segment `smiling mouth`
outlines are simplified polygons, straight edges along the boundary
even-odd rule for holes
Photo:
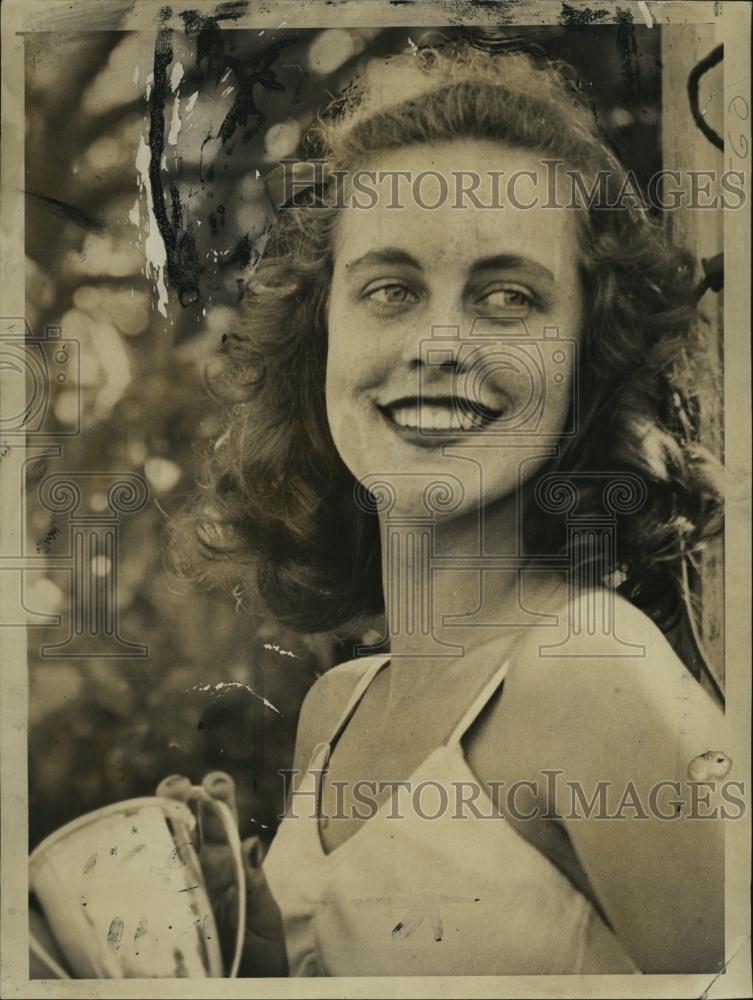
[[[503,411],[493,409],[463,397],[443,397],[425,398],[411,397],[397,400],[385,406],[377,405],[380,411],[390,423],[399,429],[409,432],[418,432],[451,434],[478,432],[503,416]]]

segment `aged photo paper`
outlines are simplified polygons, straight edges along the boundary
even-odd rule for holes
[[[1,997],[750,997],[751,537],[751,7],[749,2],[644,0],[7,0],[2,5],[0,404],[1,875],[0,992]]]

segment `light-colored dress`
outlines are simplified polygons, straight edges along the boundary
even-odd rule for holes
[[[492,812],[490,800],[477,799],[477,811],[455,808],[457,787],[480,785],[465,759],[461,740],[504,679],[508,664],[504,662],[476,697],[444,744],[436,748],[410,777],[412,789],[424,783],[418,812],[411,809],[411,796],[401,800],[400,819],[389,800],[347,840],[327,855],[323,850],[317,817],[322,772],[326,769],[333,744],[344,729],[372,680],[389,659],[370,658],[357,662],[364,670],[330,740],[317,746],[294,799],[292,814],[282,821],[263,866],[268,884],[281,910],[291,976],[358,976],[628,973],[639,971],[586,897],[578,891],[561,871],[502,817],[486,818]],[[433,781],[446,790],[449,806],[440,811],[444,798]],[[355,661],[334,669],[355,669]]]

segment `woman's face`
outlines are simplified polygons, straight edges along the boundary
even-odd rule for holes
[[[340,455],[356,479],[372,482],[371,476],[392,484],[400,509],[420,512],[427,486],[468,465],[452,459],[465,456],[473,461],[479,473],[461,475],[463,498],[455,512],[485,506],[507,496],[547,460],[568,426],[584,300],[579,280],[576,212],[564,208],[520,207],[533,199],[524,174],[516,187],[516,208],[505,195],[506,180],[516,171],[537,171],[542,191],[541,161],[533,154],[486,140],[462,139],[389,151],[363,168],[383,171],[375,206],[343,210],[334,237],[334,270],[328,305],[327,411],[331,431]],[[410,180],[402,180],[396,209],[393,172],[409,169],[413,177],[430,170],[446,177],[448,192],[445,198],[439,181],[428,174],[414,200]],[[473,171],[481,177],[475,199],[457,196],[457,171]],[[478,208],[496,201],[504,207]]]

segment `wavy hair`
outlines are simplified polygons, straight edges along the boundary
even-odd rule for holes
[[[327,427],[324,392],[327,346],[326,307],[338,208],[327,208],[330,172],[319,189],[279,212],[242,309],[240,327],[226,338],[221,366],[211,383],[226,406],[227,428],[208,459],[201,495],[175,525],[173,536],[178,562],[195,576],[211,577],[229,564],[251,574],[257,592],[277,619],[303,632],[337,630],[383,609],[379,531],[376,519],[354,502],[355,481],[340,459]],[[685,560],[721,527],[717,464],[699,443],[702,343],[695,320],[694,263],[644,209],[632,204],[615,209],[579,208],[580,275],[586,304],[581,345],[578,433],[538,475],[594,472],[612,478],[624,472],[642,478],[646,499],[637,510],[619,517],[616,550],[605,563],[586,547],[570,556],[616,586],[661,624],[668,625],[677,611]],[[569,68],[521,53],[495,54],[455,43],[395,58],[377,86],[366,83],[324,113],[310,138],[310,154],[325,160],[330,171],[356,169],[379,152],[413,144],[462,138],[488,139],[558,159],[591,179],[602,169],[618,191],[627,175],[602,135],[594,113]],[[525,522],[528,553],[568,552],[562,518],[550,514],[541,519],[532,507]],[[601,513],[601,493],[595,484],[580,489],[579,513]]]

